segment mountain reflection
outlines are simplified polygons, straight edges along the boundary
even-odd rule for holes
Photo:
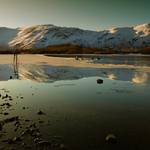
[[[49,81],[49,77],[47,72],[45,71],[45,67],[37,65],[21,65],[19,68],[19,79],[24,80],[30,80],[40,82],[47,82]]]
[[[85,68],[65,67],[59,67],[47,65],[43,65],[37,64],[38,65],[32,64],[21,64],[23,65],[19,65],[18,72],[20,81],[21,80],[30,80],[38,82],[52,82],[60,80],[74,80],[83,78],[88,77],[94,77],[94,76],[106,78],[112,80],[128,81],[137,84],[141,84],[145,83],[145,84],[150,82],[150,72],[149,70],[145,70],[141,68],[140,70],[135,67],[134,69],[126,68]],[[10,76],[12,76],[12,79],[16,79],[15,78],[13,70],[13,66],[9,65],[0,65],[0,79],[1,81],[10,79]]]

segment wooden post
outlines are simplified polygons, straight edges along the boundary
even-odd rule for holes
[[[14,74],[17,79],[19,78],[18,65],[18,57],[17,50],[15,48],[14,50],[13,62],[14,70]]]

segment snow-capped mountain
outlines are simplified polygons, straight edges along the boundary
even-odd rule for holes
[[[113,28],[107,30],[96,32],[98,31],[94,31],[84,30],[76,28],[60,27],[52,25],[39,25],[28,27],[24,27],[15,29],[11,29],[3,27],[0,28],[0,50],[17,49],[30,49],[45,48],[51,45],[56,45],[69,44],[78,45],[82,47],[93,48],[109,48],[113,49],[130,48],[141,48],[145,47],[150,46],[150,24],[141,24],[143,25],[139,25],[131,27]]]

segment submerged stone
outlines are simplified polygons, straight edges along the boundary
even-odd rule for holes
[[[40,110],[37,114],[40,115],[44,115],[45,113]]]
[[[7,95],[6,93],[5,98],[8,98],[8,94]]]
[[[13,122],[19,120],[19,117],[17,116],[9,118],[8,118],[3,121],[6,123]]]
[[[46,146],[51,146],[51,143],[47,141],[42,141],[38,142],[38,145],[43,147]]]
[[[22,107],[22,109],[25,109],[25,107]]]
[[[67,149],[64,144],[60,144],[60,150],[67,150]]]
[[[12,139],[14,142],[21,141],[23,140],[19,137],[15,137]]]
[[[5,106],[9,107],[13,106],[9,103],[4,103],[0,105],[1,106]]]
[[[105,141],[109,144],[116,144],[117,143],[117,139],[115,135],[113,134],[108,134],[105,139]]]
[[[39,121],[40,124],[44,123],[44,121],[40,120]]]
[[[1,122],[0,123],[0,131],[2,131],[3,125],[5,123]]]
[[[10,114],[6,112],[2,114],[7,115]]]
[[[41,140],[42,139],[36,138],[34,140],[35,143],[39,143]]]

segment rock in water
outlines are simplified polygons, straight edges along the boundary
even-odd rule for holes
[[[97,79],[97,84],[102,84],[103,82],[103,80],[101,79]]]

